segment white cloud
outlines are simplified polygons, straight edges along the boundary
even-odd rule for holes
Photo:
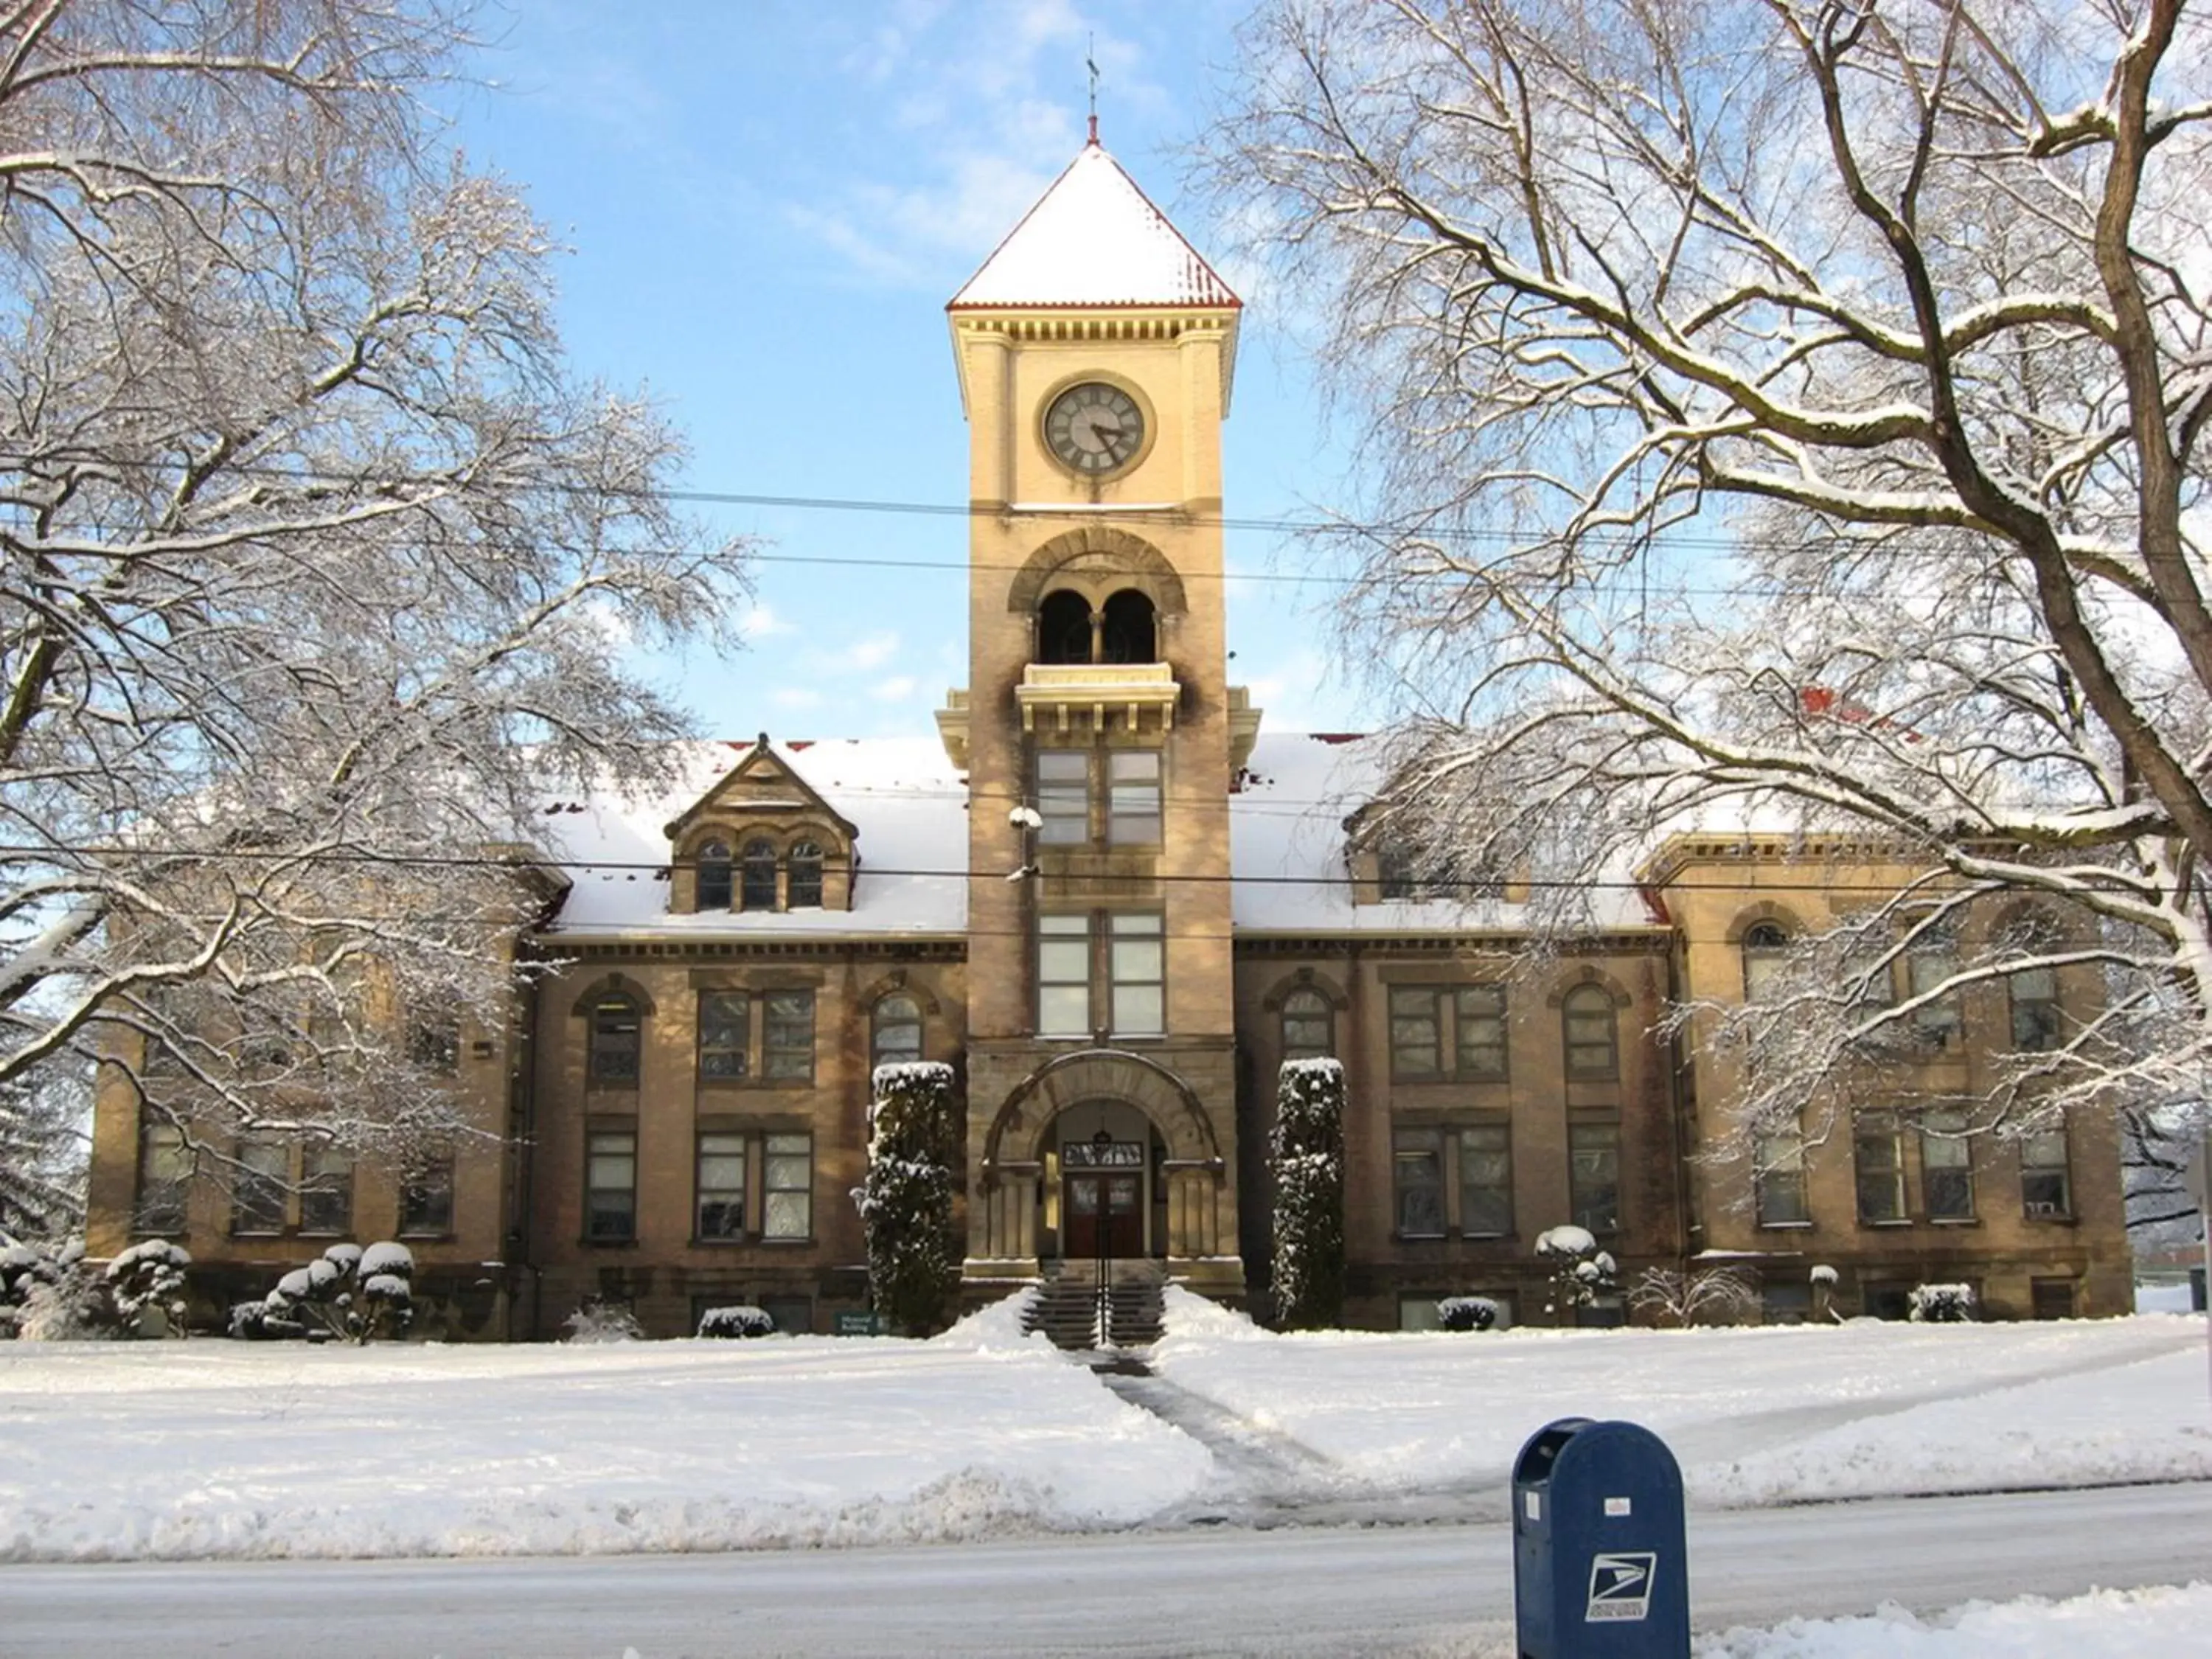
[[[796,634],[799,630],[796,624],[781,617],[765,604],[756,604],[738,623],[738,632],[741,639],[748,643],[772,636]]]
[[[902,702],[913,696],[919,684],[912,676],[896,676],[881,682],[872,688],[870,695],[878,701],[887,702]]]
[[[884,666],[897,655],[901,641],[897,632],[886,630],[872,635],[854,642],[838,655],[838,665],[857,671],[864,672]]]
[[[801,687],[781,687],[771,693],[771,701],[779,707],[792,709],[812,708],[820,705],[822,698],[818,691]]]

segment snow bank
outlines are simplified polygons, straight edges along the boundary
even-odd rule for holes
[[[1813,1498],[2212,1476],[2212,1431],[2205,1430],[2202,1322],[2166,1317],[1941,1327],[1861,1322],[1834,1328],[1590,1331],[1524,1328],[1481,1334],[1267,1333],[1191,1299],[1173,1301],[1152,1363],[1160,1376],[1329,1458],[1348,1476],[1389,1488],[1503,1481],[1526,1437],[1558,1417],[1628,1418],[1662,1435],[1681,1461],[1692,1502],[1738,1506]]]
[[[2198,1583],[2185,1587],[2095,1592],[2056,1603],[2035,1596],[2002,1604],[1973,1603],[1929,1620],[1891,1606],[1869,1617],[1832,1620],[1794,1620],[1769,1630],[1736,1629],[1694,1639],[1694,1659],[2148,1659],[2203,1650],[2212,1620],[2212,1584]]]
[[[1008,1335],[1004,1304],[938,1342],[797,1337],[744,1343],[680,1341],[592,1346],[320,1348],[210,1341],[151,1345],[0,1343],[0,1561],[616,1553],[945,1540],[1018,1532],[1120,1528],[1189,1498],[1212,1479],[1212,1456],[1194,1441],[1109,1394],[1048,1346]]]

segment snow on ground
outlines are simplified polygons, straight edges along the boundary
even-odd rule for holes
[[[2033,1597],[2001,1604],[1975,1603],[1927,1620],[1892,1607],[1871,1617],[1829,1620],[1794,1620],[1768,1630],[1735,1630],[1695,1638],[1694,1659],[2154,1659],[2203,1650],[2212,1623],[2212,1585],[2200,1583],[2183,1588],[2095,1592],[2056,1603]]]
[[[310,1348],[285,1343],[0,1344],[0,1560],[601,1553],[942,1540],[1012,1533],[1110,1529],[1200,1512],[1240,1492],[1291,1514],[1349,1494],[1405,1519],[1427,1494],[1497,1492],[1526,1436],[1558,1416],[1630,1417],[1662,1434],[1682,1460],[1694,1504],[1749,1507],[1813,1498],[2212,1477],[2203,1320],[2168,1316],[2035,1324],[1732,1330],[1277,1335],[1178,1291],[1152,1361],[1188,1433],[1112,1394],[1080,1364],[1019,1333],[1008,1303],[932,1341],[811,1338],[583,1346]]]
[[[0,1560],[590,1553],[924,1540],[1126,1526],[1194,1493],[1212,1476],[1212,1456],[1194,1442],[1098,1388],[1088,1373],[991,1310],[932,1342],[805,1338],[576,1346],[322,1348],[217,1340],[135,1344],[0,1343]]]
[[[1662,1436],[1680,1460],[1692,1502],[1748,1506],[1813,1498],[2212,1477],[2212,1429],[2202,1319],[2154,1316],[2117,1320],[1936,1327],[1856,1321],[1843,1327],[1583,1332],[1528,1328],[1481,1334],[1267,1333],[1194,1297],[1172,1292],[1166,1338],[1152,1352],[1158,1375],[1330,1460],[1351,1480],[1386,1487],[1498,1481],[1529,1433],[1558,1417],[1629,1418]]]

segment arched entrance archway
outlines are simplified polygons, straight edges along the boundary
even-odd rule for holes
[[[1069,1105],[1045,1125],[1036,1160],[1040,1167],[1040,1258],[1056,1255],[1067,1260],[1122,1259],[1166,1255],[1166,1143],[1158,1128],[1143,1112],[1126,1101],[1101,1099]]]

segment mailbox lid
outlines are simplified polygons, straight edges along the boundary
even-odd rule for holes
[[[1564,1449],[1580,1434],[1595,1425],[1593,1419],[1577,1417],[1555,1420],[1529,1437],[1516,1459],[1512,1480],[1516,1490],[1524,1487],[1541,1488],[1549,1484]]]

